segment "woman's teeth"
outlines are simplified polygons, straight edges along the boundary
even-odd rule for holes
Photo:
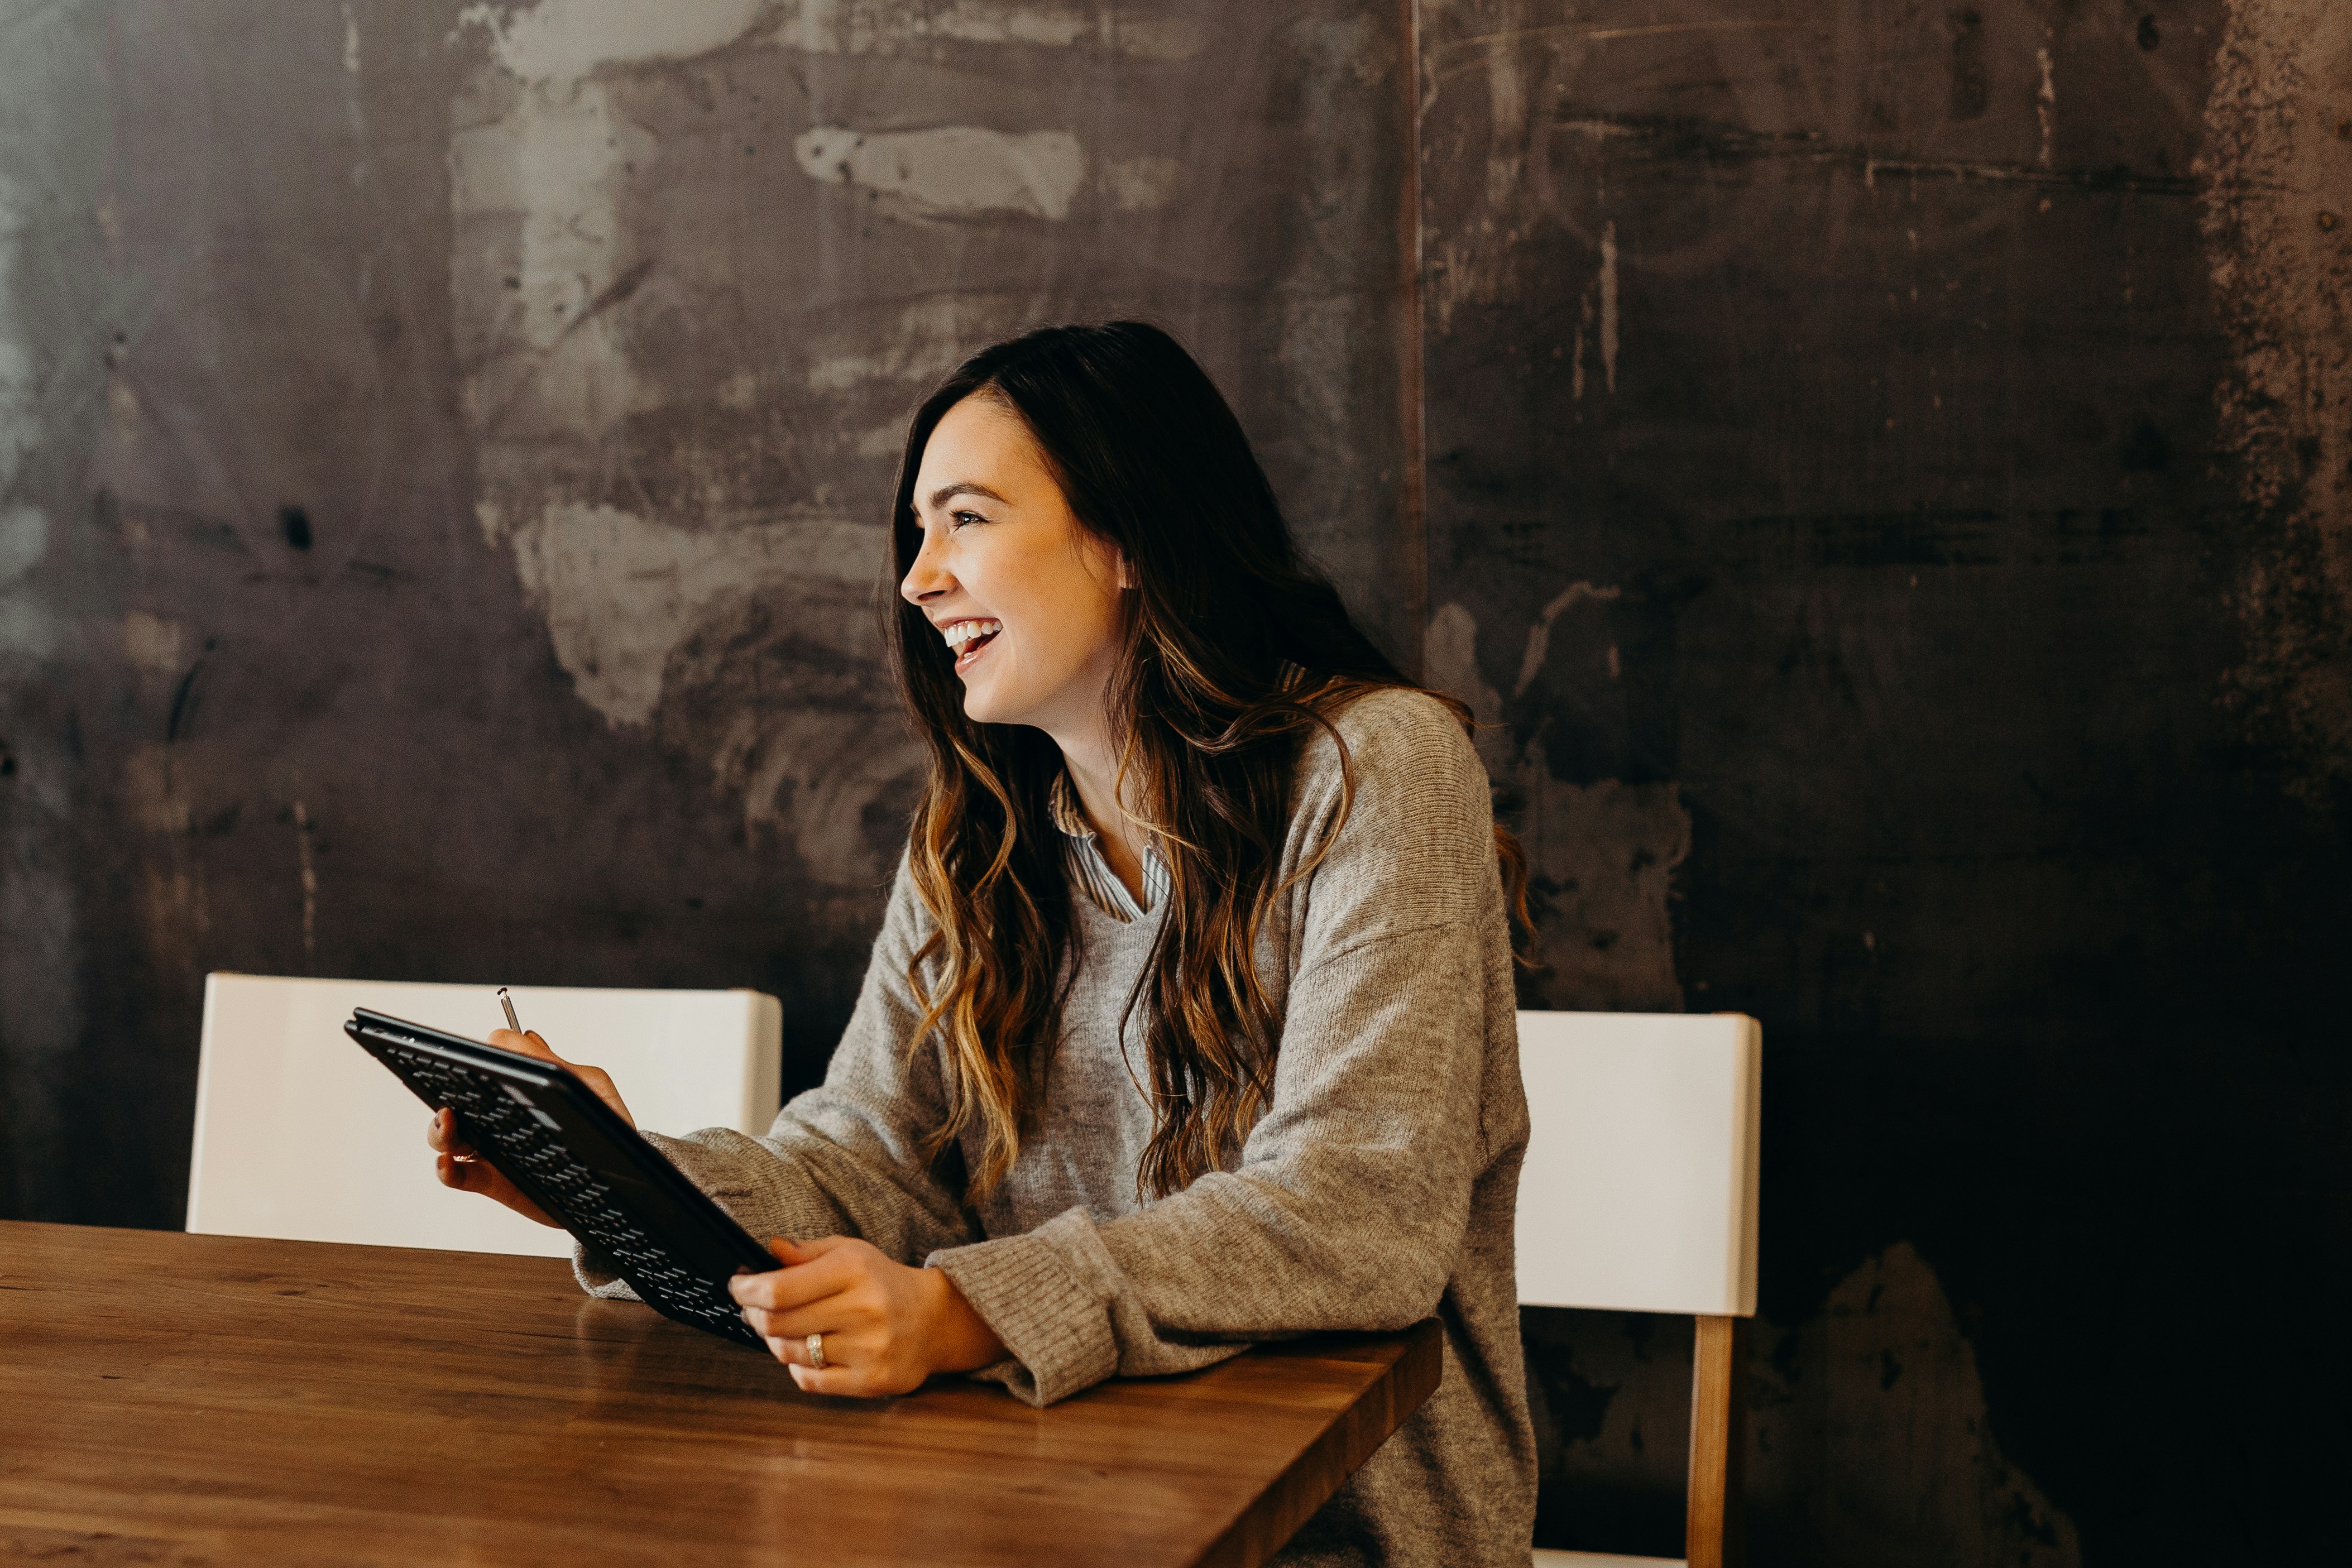
[[[965,620],[949,623],[940,629],[946,643],[960,655],[977,641],[1002,632],[1002,622],[994,620]]]

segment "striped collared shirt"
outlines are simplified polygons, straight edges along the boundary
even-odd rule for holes
[[[1103,914],[1123,923],[1138,918],[1158,906],[1169,890],[1169,873],[1165,862],[1149,841],[1141,849],[1143,895],[1139,903],[1110,867],[1097,832],[1085,815],[1066,769],[1056,776],[1049,792],[1048,810],[1053,823],[1066,837],[1066,852],[1069,870],[1078,887]],[[1286,692],[1295,689],[1306,675],[1303,667],[1286,660],[1278,674],[1279,689]]]
[[[1056,776],[1049,792],[1048,810],[1055,826],[1066,836],[1066,855],[1070,872],[1078,887],[1103,914],[1123,923],[1138,918],[1158,905],[1168,892],[1169,875],[1165,862],[1148,842],[1141,850],[1143,896],[1139,903],[1111,869],[1097,832],[1086,817],[1066,769]]]

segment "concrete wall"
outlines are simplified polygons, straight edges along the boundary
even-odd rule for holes
[[[114,3],[10,7],[0,63],[0,396],[7,397],[5,857],[7,1210],[120,1223],[168,1223],[180,1207],[201,972],[206,969],[764,988],[791,998],[792,1075],[813,1082],[847,1016],[919,767],[884,685],[871,614],[887,556],[881,509],[911,400],[971,349],[1033,322],[1149,311],[1195,343],[1251,424],[1302,526],[1391,645],[1410,655],[1423,614],[1411,495],[1405,18],[1345,5],[1275,16],[1244,5],[1104,13],[1048,5],[791,5],[552,1],[535,6]]]
[[[1529,1005],[1754,1011],[1769,1048],[1764,1294],[1752,1390],[1756,1555],[1779,1563],[2231,1563],[2296,1552],[2345,1444],[2318,1395],[2347,1370],[2324,1325],[2346,1290],[2347,1067],[2331,985],[2347,937],[2352,563],[2352,13],[2328,0],[1645,0],[1304,5],[541,0],[523,5],[0,0],[0,1214],[142,1226],[179,1221],[205,970],[768,988],[787,998],[788,1079],[814,1079],[848,1009],[915,779],[870,628],[897,423],[926,381],[972,347],[1034,321],[1146,312],[1186,336],[1235,402],[1295,518],[1381,637],[1487,717],[1486,758],[1535,857],[1544,915]],[[1686,1416],[1685,1324],[1540,1312],[1528,1322],[1549,1543],[1673,1552]]]
[[[2333,977],[2345,967],[2352,570],[2352,7],[2312,3],[1539,4],[1457,0],[1423,5],[1422,139],[1432,674],[1493,718],[1488,764],[1517,798],[1548,908],[1538,994],[1555,1006],[1739,1009],[1765,1019],[1769,1063],[1754,1523],[1769,1561],[1908,1563],[2234,1562],[2293,1552],[2317,1425],[2300,1342],[2256,1326],[2326,1318],[2342,1288],[2347,1067]],[[1614,1539],[1668,1540],[1679,1412],[1652,1372],[1664,1343],[1643,1324],[1533,1330],[1559,1454],[1545,1500]]]

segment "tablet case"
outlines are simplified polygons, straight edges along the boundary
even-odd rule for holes
[[[455,1111],[461,1136],[572,1236],[608,1259],[645,1301],[667,1317],[764,1352],[765,1344],[744,1322],[726,1283],[738,1270],[769,1271],[780,1266],[775,1258],[579,1079],[557,1064],[358,1008],[344,1030],[429,1105]]]

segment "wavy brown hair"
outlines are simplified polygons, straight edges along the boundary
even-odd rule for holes
[[[1083,939],[1047,796],[1063,761],[1051,738],[1029,726],[971,722],[950,654],[922,612],[896,594],[922,544],[913,493],[926,444],[946,412],[969,396],[992,396],[1023,419],[1081,525],[1125,555],[1134,572],[1108,700],[1122,787],[1169,871],[1164,919],[1121,1020],[1121,1040],[1139,1010],[1145,1088],[1156,1124],[1138,1173],[1138,1192],[1163,1197],[1225,1162],[1265,1109],[1282,1026],[1255,962],[1258,936],[1286,883],[1278,876],[1299,749],[1318,732],[1340,747],[1343,823],[1355,785],[1334,717],[1368,691],[1415,687],[1355,626],[1332,585],[1302,559],[1240,424],[1205,373],[1170,335],[1145,323],[1048,327],[981,351],[950,375],[913,415],[893,511],[894,564],[886,633],[905,702],[931,754],[929,776],[909,836],[912,879],[937,925],[908,967],[924,1014],[909,1050],[941,1031],[949,1047],[946,1120],[930,1134],[934,1158],[977,1125],[983,1153],[966,1173],[971,1191],[984,1194],[1010,1170],[1039,1102]],[[1524,866],[1515,841],[1498,828],[1497,845],[1516,907],[1524,911]]]

